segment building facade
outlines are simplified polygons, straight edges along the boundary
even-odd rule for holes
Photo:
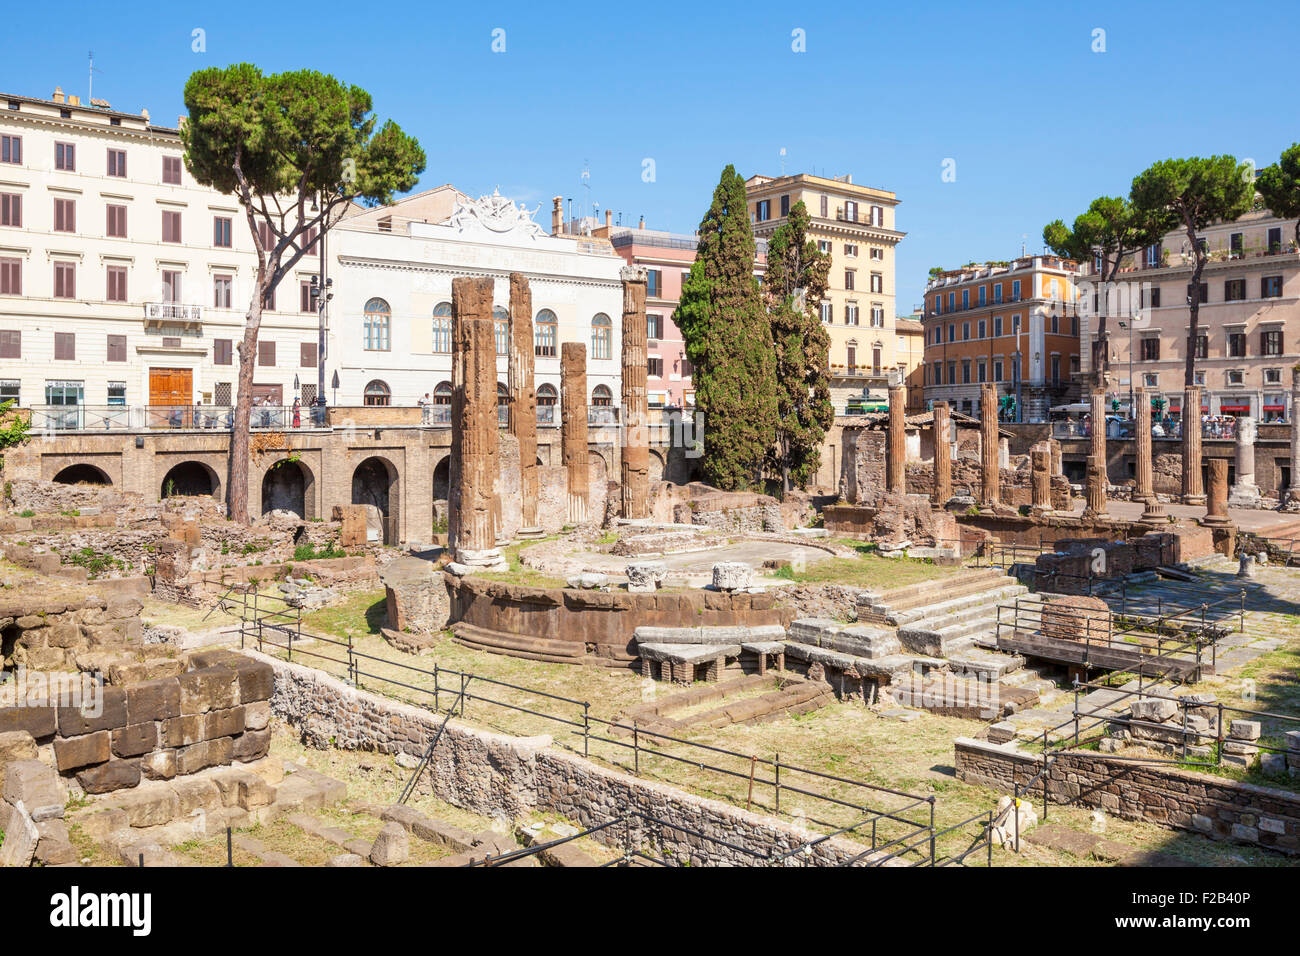
[[[1202,414],[1252,416],[1265,421],[1291,420],[1289,369],[1300,360],[1300,256],[1295,243],[1295,220],[1282,220],[1261,209],[1249,213],[1236,222],[1211,225],[1198,236],[1211,256],[1202,273],[1195,377],[1202,390]],[[1124,405],[1131,385],[1153,389],[1173,417],[1181,414],[1189,324],[1187,287],[1194,265],[1185,232],[1172,232],[1159,243],[1128,259],[1116,277],[1116,288],[1103,301],[1100,290],[1091,290],[1095,312],[1110,302],[1107,327],[1109,346],[1108,390]],[[1087,314],[1081,324],[1084,370],[1090,371],[1096,317]],[[1100,263],[1087,263],[1084,281],[1097,281]]]
[[[851,175],[831,179],[805,174],[778,177],[752,176],[745,184],[754,236],[766,240],[787,220],[790,208],[802,200],[810,218],[809,234],[832,259],[827,295],[818,307],[831,339],[829,358],[832,400],[840,414],[851,402],[884,401],[889,373],[900,369],[905,378],[909,372],[896,326],[895,295],[895,247],[905,234],[894,229],[897,198],[892,192],[853,184]]]
[[[962,413],[978,416],[981,384],[995,382],[1000,397],[1015,396],[1015,421],[1046,421],[1050,406],[1067,398],[1073,374],[1079,372],[1080,319],[1076,301],[1077,263],[1054,256],[1024,256],[1013,261],[976,264],[935,274],[925,286],[924,333],[924,392],[927,402],[943,400]]]

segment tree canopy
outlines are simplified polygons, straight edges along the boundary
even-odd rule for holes
[[[1274,215],[1283,218],[1295,218],[1295,243],[1300,247],[1300,143],[1295,143],[1282,153],[1278,162],[1261,170],[1255,182],[1255,187],[1265,204]]]

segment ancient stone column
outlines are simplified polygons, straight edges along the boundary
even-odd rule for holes
[[[936,507],[943,508],[952,496],[952,468],[950,434],[951,428],[948,403],[940,401],[933,404],[934,479],[932,493],[932,504]]]
[[[1060,442],[1055,439],[1049,439],[1047,443],[1049,447],[1051,455],[1051,472],[1053,476],[1064,476],[1062,450]]]
[[[585,343],[567,342],[561,348],[561,420],[562,457],[567,477],[567,521],[575,525],[589,521],[589,473],[587,384],[586,379],[586,347]]]
[[[906,425],[905,421],[906,387],[899,385],[891,385],[888,389],[888,431],[886,487],[889,492],[899,494],[906,494]]]
[[[981,463],[982,469],[981,506],[991,507],[999,502],[999,463],[998,404],[995,385],[986,383],[981,390]]]
[[[1100,390],[1095,390],[1089,395],[1091,427],[1089,457],[1096,456],[1105,464],[1107,459],[1106,450],[1106,414],[1105,393]]]
[[[645,308],[647,288],[647,274],[644,268],[628,266],[621,270],[623,295],[621,364],[622,368],[621,391],[624,441],[621,458],[621,513],[625,519],[645,519],[648,515],[649,479],[647,369],[647,322]]]
[[[1257,436],[1257,420],[1250,416],[1236,417],[1236,479],[1229,493],[1229,505],[1236,507],[1257,507],[1260,499],[1260,492],[1255,480],[1255,444]]]
[[[1038,513],[1052,511],[1051,486],[1051,450],[1045,444],[1035,445],[1031,452],[1031,475],[1032,509]]]
[[[1207,461],[1208,481],[1207,516],[1203,519],[1205,524],[1227,524],[1228,488],[1227,474],[1228,470],[1227,459],[1213,458]]]
[[[1106,493],[1108,481],[1105,460],[1095,455],[1089,455],[1087,461],[1086,490],[1086,503],[1084,513],[1084,518],[1106,517],[1107,499]]]
[[[1290,452],[1290,485],[1282,496],[1284,508],[1289,511],[1300,511],[1300,420],[1300,365],[1295,365],[1292,370],[1291,407],[1288,417],[1291,423]]]
[[[1202,438],[1200,386],[1185,386],[1182,410],[1182,496],[1183,504],[1198,505],[1205,504],[1206,498],[1202,487],[1201,464],[1201,448]]]
[[[496,485],[498,477],[498,435],[496,354],[493,315],[493,281],[489,278],[456,277],[452,284],[452,362],[453,368],[452,437],[449,491],[449,544],[455,560],[462,565],[505,570],[506,564],[496,546]]]
[[[1155,525],[1168,523],[1164,508],[1154,489],[1152,428],[1150,399],[1145,388],[1136,389],[1136,483],[1134,500],[1144,503],[1144,511],[1139,521],[1144,524]]]
[[[518,440],[520,460],[521,526],[518,533],[525,535],[535,535],[541,532],[538,520],[538,490],[536,404],[534,373],[534,340],[531,291],[528,279],[521,273],[510,273],[510,279],[508,387],[509,403],[508,432]]]

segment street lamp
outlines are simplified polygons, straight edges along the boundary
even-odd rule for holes
[[[1129,410],[1131,419],[1136,420],[1134,400],[1133,369],[1133,324],[1122,321],[1118,321],[1119,328],[1126,329],[1129,333],[1129,358],[1128,362],[1129,366]]]

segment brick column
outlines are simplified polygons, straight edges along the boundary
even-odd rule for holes
[[[888,406],[887,465],[886,484],[888,492],[906,495],[906,425],[905,420],[906,390],[904,386],[891,385],[888,390]]]
[[[589,521],[589,470],[587,385],[586,374],[586,347],[584,343],[566,342],[561,345],[561,394],[562,456],[567,478],[567,522],[577,524]]]
[[[621,270],[623,297],[622,330],[622,373],[621,390],[624,445],[621,457],[621,515],[628,519],[645,519],[648,515],[649,474],[648,465],[647,324],[645,307],[647,287],[647,274],[644,268],[628,266]]]
[[[456,277],[452,285],[452,361],[453,369],[452,436],[449,497],[449,540],[452,553],[459,564],[505,570],[506,565],[496,545],[496,489],[498,465],[498,435],[496,354],[493,316],[493,281],[488,278]]]
[[[934,402],[933,411],[934,459],[934,480],[932,494],[932,504],[936,507],[943,508],[952,496],[952,477],[950,432],[951,428],[948,402]]]
[[[1195,505],[1205,504],[1206,497],[1202,487],[1201,465],[1202,451],[1200,386],[1185,386],[1182,413],[1182,498],[1184,504]]]
[[[534,339],[530,282],[522,273],[511,273],[508,335],[510,344],[508,371],[509,417],[508,431],[518,440],[520,461],[521,534],[535,535],[541,532],[538,522],[538,483],[537,454],[536,403],[534,372]]]
[[[1290,486],[1281,496],[1285,509],[1289,511],[1300,511],[1300,424],[1296,421],[1300,413],[1300,364],[1292,368],[1291,406],[1288,416],[1291,423],[1290,450]]]
[[[1040,513],[1052,511],[1051,486],[1051,450],[1045,444],[1035,445],[1031,452],[1032,508],[1034,512]]]
[[[1205,524],[1228,525],[1227,509],[1228,503],[1228,483],[1227,479],[1228,463],[1226,459],[1214,458],[1208,461],[1208,478],[1207,515],[1203,520]]]
[[[981,463],[982,469],[981,506],[991,507],[999,502],[999,459],[998,404],[995,386],[991,384],[984,384],[981,390]]]

